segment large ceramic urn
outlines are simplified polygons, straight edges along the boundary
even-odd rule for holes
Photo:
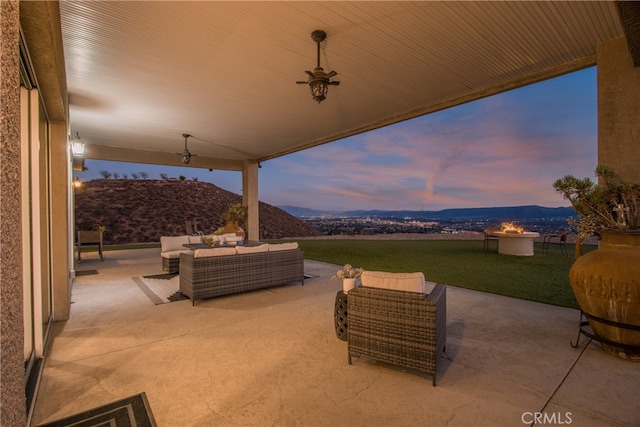
[[[605,351],[626,359],[640,361],[640,231],[602,231],[599,249],[578,257],[569,272],[570,283],[581,309],[587,316],[590,325],[596,336],[604,338],[602,346]],[[605,341],[631,346],[631,348],[605,343]]]

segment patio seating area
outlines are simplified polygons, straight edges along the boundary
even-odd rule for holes
[[[133,281],[132,277],[162,273],[158,248],[109,252],[102,262],[96,253],[84,255],[81,270],[97,270],[98,274],[77,276],[73,288],[70,320],[54,324],[31,425],[49,422],[142,392],[146,395],[158,426],[252,425],[449,426],[506,426],[531,425],[537,416],[540,424],[563,424],[581,426],[640,426],[640,402],[636,396],[640,377],[640,365],[602,352],[599,344],[582,338],[578,350],[571,347],[578,329],[580,311],[447,286],[446,350],[438,368],[437,388],[425,374],[361,357],[347,364],[347,342],[337,339],[334,324],[335,299],[343,284],[330,278],[340,266],[306,260],[304,287],[299,283],[203,300],[193,307],[189,299],[155,306]]]

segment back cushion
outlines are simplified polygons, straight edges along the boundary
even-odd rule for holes
[[[186,235],[182,236],[161,236],[160,240],[161,244],[161,251],[163,252],[181,250],[187,249],[182,245],[190,243],[189,236]]]
[[[286,250],[297,249],[298,247],[298,243],[296,242],[289,242],[287,243],[274,244],[262,245],[264,246],[268,246],[268,250],[271,251],[277,251]]]
[[[215,256],[236,255],[236,249],[232,247],[230,248],[217,248],[199,249],[195,250],[194,258],[205,257]]]
[[[361,276],[361,284],[365,286],[388,289],[408,291],[415,292],[426,293],[425,280],[424,274],[421,272],[409,273],[395,273],[376,271],[364,271]]]
[[[235,250],[237,254],[255,253],[266,252],[268,251],[268,247],[267,243],[262,245],[250,247],[248,246],[236,246]]]

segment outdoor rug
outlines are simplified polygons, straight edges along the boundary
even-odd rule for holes
[[[137,285],[151,300],[156,305],[183,300],[188,298],[179,292],[179,276],[176,272],[172,274],[163,274],[138,277],[133,277],[134,281]]]
[[[41,425],[38,427],[100,427],[104,426],[123,427],[155,427],[157,426],[146,397],[145,393],[142,393],[102,406],[53,422]]]

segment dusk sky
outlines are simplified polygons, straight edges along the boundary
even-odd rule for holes
[[[552,207],[570,206],[552,187],[553,181],[567,174],[591,178],[597,162],[596,68],[585,70],[327,144],[263,163],[259,173],[259,197],[261,201],[277,206],[289,205],[324,210],[380,209],[385,210],[440,210],[450,208],[490,207],[533,205]],[[159,173],[200,179],[241,195],[241,173],[199,169],[86,160],[89,171],[75,174],[85,181],[101,177],[100,170],[124,174],[147,172],[150,179],[160,179]]]

